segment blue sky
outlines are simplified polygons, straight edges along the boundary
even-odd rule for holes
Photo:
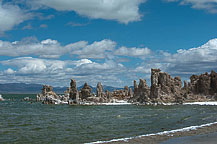
[[[126,85],[132,85],[134,79],[146,78],[149,82],[151,68],[159,68],[175,76],[179,75],[183,79],[188,79],[190,75],[197,74],[213,70],[217,71],[217,1],[215,0],[108,0],[45,0],[0,0],[0,83],[20,82],[49,84],[55,86],[67,86],[71,77],[76,79],[79,85],[87,82],[94,86],[100,81],[104,84],[119,87]]]

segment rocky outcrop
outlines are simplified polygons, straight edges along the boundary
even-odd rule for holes
[[[105,95],[107,99],[111,99],[112,97],[112,93],[107,90],[105,90]]]
[[[199,75],[192,75],[190,78],[190,83],[189,81],[186,93],[187,97],[191,98],[192,99],[197,99],[193,97],[200,97],[210,99],[216,99],[217,97],[217,73],[213,71],[212,70],[210,74],[206,73]]]
[[[52,86],[44,85],[43,84],[42,92],[36,96],[36,101],[40,101],[44,104],[63,104],[68,103],[67,101],[69,100],[64,98],[66,97],[64,96],[58,95],[53,91],[53,87]]]
[[[211,71],[210,78],[211,76],[210,90],[210,94],[212,95],[217,94],[217,73],[215,71]]]
[[[162,73],[160,69],[152,69],[151,72],[151,87],[150,98],[152,99],[166,103],[171,102],[182,102],[182,82],[180,77],[177,77],[173,78],[167,73],[163,72]]]
[[[4,101],[4,99],[0,93],[0,101]]]
[[[71,79],[70,86],[65,92],[65,95],[61,96],[56,94],[51,86],[44,85],[41,93],[37,95],[37,101],[41,101],[46,104],[59,104],[63,103],[74,104],[96,104],[113,102],[122,101],[128,101],[133,103],[152,104],[177,103],[189,102],[194,101],[206,101],[217,100],[217,73],[213,71],[209,74],[207,73],[199,75],[193,75],[190,77],[190,81],[188,84],[185,80],[183,85],[180,77],[171,77],[167,72],[163,72],[159,69],[151,69],[151,87],[148,86],[145,79],[140,79],[139,84],[134,80],[134,86],[133,90],[127,86],[124,87],[124,89],[116,90],[110,92],[107,90],[103,91],[103,87],[100,81],[97,85],[96,95],[92,93],[91,87],[86,83],[84,85],[82,89],[78,91],[75,79]]]
[[[124,89],[119,90],[115,90],[112,92],[112,96],[111,97],[118,100],[125,100],[129,99],[129,90],[128,86],[125,86]]]
[[[87,99],[89,97],[90,97],[94,96],[92,92],[92,90],[90,86],[89,86],[86,82],[81,90],[80,95],[79,95],[82,100]]]
[[[77,89],[76,80],[72,79],[71,78],[70,86],[68,90],[69,91],[65,93],[65,97],[67,100],[67,96],[69,96],[68,99],[69,99],[69,103],[72,104],[74,103],[75,104],[79,103],[80,99],[79,95],[79,91]]]
[[[134,94],[132,98],[131,97],[131,101],[135,102],[139,102],[141,103],[150,101],[150,89],[148,85],[147,84],[145,79],[140,79],[139,85],[138,86],[135,80],[134,83]]]
[[[128,97],[131,98],[133,97],[133,93],[132,88],[130,88],[128,93]]]
[[[33,99],[29,97],[26,97],[22,100],[25,101],[35,101]]]
[[[102,83],[99,82],[97,85],[97,91],[96,96],[99,97],[104,97],[105,95],[103,91],[103,88]]]
[[[57,94],[53,91],[53,87],[52,86],[44,85],[43,84],[42,92],[41,93],[37,95],[36,100],[37,101],[41,101],[46,100],[44,99],[48,96],[53,96],[54,98],[58,98]]]
[[[211,74],[206,73],[204,74],[198,75],[200,76],[196,75],[192,75],[190,78],[191,82],[190,80],[189,87],[190,91],[194,94],[195,94],[212,95],[216,93],[217,93],[217,73],[213,71],[212,70]]]

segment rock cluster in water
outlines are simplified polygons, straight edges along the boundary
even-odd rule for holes
[[[0,101],[4,101],[4,97],[3,99],[2,95],[0,95]]]
[[[152,69],[151,72],[151,85],[150,89],[146,83],[146,81],[141,79],[139,84],[137,87],[136,82],[135,80],[134,83],[134,96],[131,100],[132,102],[149,103],[156,103],[160,104],[167,103],[181,103],[189,101],[205,101],[216,100],[217,96],[217,73],[213,71],[209,74],[208,73],[202,74],[198,76],[193,74],[190,78],[191,81],[188,84],[185,80],[184,83],[184,88],[180,77],[177,77],[173,78],[167,73],[163,72],[162,73],[160,69]]]
[[[43,104],[63,104],[68,103],[68,100],[67,96],[64,96],[58,95],[53,91],[53,87],[52,86],[44,85],[43,84],[42,92],[36,96],[36,101],[42,101]]]
[[[92,93],[91,87],[86,83],[84,85],[80,90],[80,92],[77,88],[76,81],[77,80],[71,79],[70,86],[65,92],[62,96],[56,94],[51,86],[44,85],[41,93],[37,95],[37,101],[41,101],[45,104],[60,104],[64,103],[71,104],[84,104],[88,103],[90,104],[111,103],[119,101],[127,101],[132,103],[151,104],[177,103],[181,103],[191,101],[206,101],[217,100],[217,73],[213,71],[209,74],[208,73],[202,74],[198,76],[193,74],[190,78],[190,82],[188,83],[184,80],[184,87],[180,77],[171,77],[167,72],[163,72],[159,69],[151,69],[151,87],[148,86],[145,79],[140,79],[139,84],[134,80],[134,86],[133,90],[126,85],[123,90],[114,90],[112,93],[107,90],[103,91],[103,85],[99,82],[97,85],[97,90],[96,94]]]

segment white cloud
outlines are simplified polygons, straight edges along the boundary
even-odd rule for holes
[[[82,16],[85,16],[94,19],[98,19],[115,20],[121,23],[125,23],[126,24],[130,22],[137,21],[141,20],[141,15],[139,12],[139,5],[142,3],[146,2],[146,0],[36,0],[34,1],[30,1],[28,2],[35,6],[34,7],[46,6],[52,8],[53,8],[59,11],[74,11],[78,14]]]
[[[91,44],[84,47],[80,47],[80,48],[75,50],[75,48],[71,53],[71,54],[76,55],[77,55],[81,58],[90,58],[101,59],[105,58],[107,53],[113,51],[116,46],[116,42],[110,40],[104,39],[106,40],[98,41],[97,43],[97,41]]]
[[[14,69],[9,68],[3,72],[6,74],[10,74],[8,75],[13,74],[17,71],[12,70]]]
[[[178,50],[177,53],[170,56],[165,57],[163,61],[167,63],[170,63],[170,66],[168,68],[169,72],[170,71],[178,72],[186,74],[187,73],[195,73],[208,71],[217,69],[217,64],[216,66],[217,60],[217,39],[212,39],[205,44],[201,46],[200,47],[187,49],[188,50],[182,49]]]
[[[65,62],[58,60],[48,60],[35,58],[29,57],[22,57],[13,59],[9,60],[0,62],[5,65],[14,66],[12,67],[17,67],[18,69],[17,73],[22,74],[28,74],[45,73],[55,73],[57,70],[62,69],[64,68]]]
[[[137,67],[134,71],[134,72],[143,73],[147,73],[148,70],[149,72],[151,68],[159,68],[163,71],[169,72],[170,74],[179,75],[183,76],[188,78],[190,75],[195,74],[199,74],[204,72],[208,72],[212,70],[217,70],[217,39],[212,39],[203,45],[199,47],[187,49],[181,49],[176,52],[178,53],[173,54],[166,52],[162,52],[162,51],[149,60],[143,63]]]
[[[83,84],[85,81],[89,83],[94,86],[98,82],[100,81],[107,85],[111,85],[119,87],[127,84],[131,86],[133,79],[146,78],[150,79],[150,68],[159,68],[163,71],[168,72],[174,76],[177,75],[187,78],[191,75],[213,70],[217,70],[217,56],[217,39],[212,39],[203,45],[199,47],[187,49],[180,49],[174,54],[162,51],[159,52],[161,53],[153,52],[150,58],[144,60],[143,62],[139,61],[135,65],[134,67],[129,67],[117,62],[116,57],[113,59],[95,60],[86,58],[78,60],[57,60],[36,58],[28,57],[24,57],[16,58],[4,61],[0,61],[0,63],[6,66],[8,68],[0,72],[0,78],[2,82],[8,81],[13,82],[20,82],[37,83],[50,84],[56,86],[65,86],[69,84],[70,78],[75,78],[78,82],[79,85]],[[97,54],[97,51],[93,52],[95,48],[99,47],[102,49],[102,53],[106,53],[110,54],[116,50],[110,47],[105,49],[108,45],[104,40],[99,42],[95,42],[89,45],[85,42],[82,42],[76,45],[71,44],[64,46],[67,49],[73,48],[74,51],[82,51],[81,55],[84,57],[89,55],[86,55],[89,51],[90,55]],[[41,44],[46,45],[55,45],[59,43],[54,40],[49,39],[40,42]],[[135,56],[142,54],[140,53],[146,54],[146,52],[141,52],[134,54],[129,54],[129,52],[123,52],[122,55]],[[131,53],[132,48],[129,48],[125,51],[130,51]],[[18,43],[17,41],[12,44]],[[113,43],[112,41],[109,42]]]
[[[81,41],[71,44],[65,46],[61,46],[61,45],[58,41],[49,39],[39,42],[37,39],[30,37],[31,38],[26,38],[20,41],[11,42],[5,41],[0,40],[0,55],[5,56],[25,56],[32,55],[39,56],[43,58],[57,58],[66,53],[71,51],[75,48],[78,48],[86,46],[87,42]]]
[[[83,59],[76,61],[73,63],[77,66],[80,66],[84,64],[88,64],[93,63],[91,60],[87,59]]]
[[[183,62],[190,62],[194,61],[207,62],[213,62],[217,61],[217,39],[212,39],[205,44],[201,46],[196,48],[192,48],[187,50],[183,49],[178,50],[177,53],[178,54],[173,55],[174,60],[179,61],[182,59]]]
[[[217,13],[217,0],[166,0],[169,2],[174,2],[179,1],[181,5],[182,4],[191,4],[192,6],[192,8],[199,9],[203,9],[207,10],[212,13]]]
[[[116,55],[130,56],[135,57],[144,57],[150,54],[151,54],[151,50],[147,48],[135,48],[137,47],[129,48],[125,47],[121,47],[114,52]]]
[[[33,55],[38,56],[42,58],[58,58],[63,55],[65,54],[76,55],[80,58],[88,58],[103,59],[105,58],[113,52],[116,46],[116,42],[109,40],[106,39],[101,41],[96,41],[91,44],[88,45],[88,42],[84,41],[81,41],[73,43],[63,46],[56,40],[49,39],[43,40],[41,42],[31,36],[20,41],[11,42],[5,41],[0,40],[0,55],[5,56],[26,56]]]
[[[19,57],[21,58],[16,58],[9,60],[4,61],[0,61],[0,64],[11,67],[3,72],[0,71],[0,78],[2,82],[10,81],[11,82],[17,82],[36,83],[49,84],[55,86],[67,86],[69,83],[71,78],[75,78],[80,85],[84,83],[85,81],[89,83],[94,86],[97,82],[101,81],[105,84],[111,85],[116,79],[117,83],[113,85],[120,86],[121,81],[118,75],[122,75],[126,72],[126,68],[122,65],[113,61],[109,60],[104,63],[97,63],[87,59],[83,59],[75,61],[68,60],[64,61],[60,60],[51,60],[43,59],[28,57]],[[12,70],[12,68],[17,70]]]
[[[22,10],[17,6],[8,4],[3,4],[1,0],[0,3],[0,34],[1,34],[6,31],[10,30],[15,26],[25,21],[26,20],[30,19],[32,16],[31,14],[27,13]]]

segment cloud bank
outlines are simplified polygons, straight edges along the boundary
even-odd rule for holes
[[[7,52],[5,51],[4,55],[16,56],[8,60],[4,60],[0,61],[0,64],[6,68],[0,71],[0,83],[12,82],[42,83],[57,86],[67,86],[69,82],[70,78],[75,78],[78,82],[79,85],[83,84],[85,81],[94,86],[100,81],[107,85],[112,85],[118,87],[122,87],[125,85],[132,85],[133,80],[141,78],[149,78],[151,68],[159,68],[174,75],[178,75],[188,79],[190,75],[213,70],[217,70],[217,38],[209,40],[207,43],[198,47],[187,49],[181,49],[174,53],[170,53],[163,51],[152,51],[147,48],[140,48],[134,47],[130,48],[124,47],[117,47],[117,43],[111,40],[96,41],[89,45],[87,41],[82,41],[62,46],[58,41],[49,39],[41,41],[32,42],[27,39],[22,40],[22,44],[21,46],[16,42],[2,42],[0,43],[8,43],[11,49]],[[47,56],[51,54],[60,56],[68,53],[73,57],[77,56],[77,60],[73,60],[67,59],[68,60],[42,58],[43,54],[43,49]],[[119,62],[119,58],[123,57],[128,58],[128,62]],[[31,56],[25,57],[22,53],[39,56],[38,58],[30,57]],[[23,49],[22,45],[24,42],[29,44],[27,49]],[[135,58],[140,59],[133,65],[130,60]],[[58,51],[55,53],[46,53],[45,51],[51,51]],[[0,45],[0,50],[2,50],[3,45]],[[17,57],[16,53],[21,54]],[[16,45],[12,48],[10,45]],[[29,51],[33,50],[34,54]],[[36,44],[38,48],[34,48]],[[98,51],[94,49],[100,49]]]

